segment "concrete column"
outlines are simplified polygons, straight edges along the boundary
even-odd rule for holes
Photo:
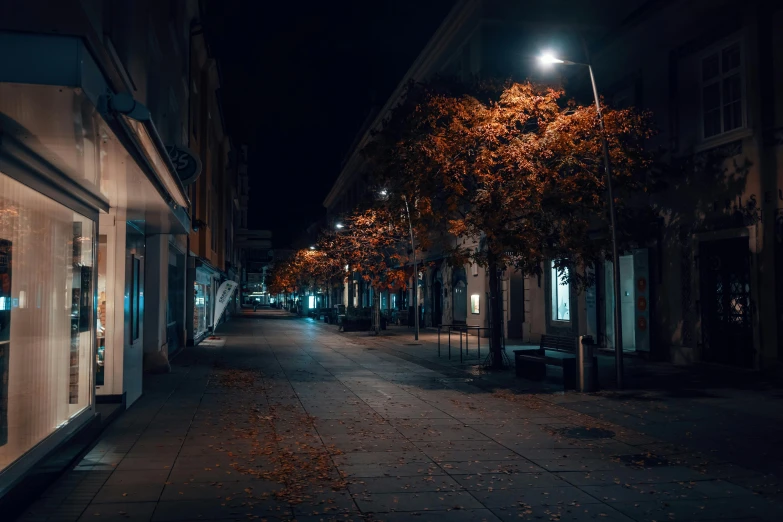
[[[153,373],[168,373],[170,369],[168,358],[167,331],[168,275],[168,235],[159,234],[146,237],[146,268],[144,289],[145,293],[144,328],[144,370]]]

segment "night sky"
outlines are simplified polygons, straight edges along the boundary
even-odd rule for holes
[[[453,5],[455,0],[340,0],[333,2],[293,1],[224,0],[209,2],[206,23],[213,53],[219,62],[223,79],[222,99],[228,131],[235,145],[249,144],[250,204],[248,223],[251,228],[272,229],[274,246],[283,247],[295,240],[312,223],[325,213],[322,202],[339,174],[341,162],[372,107],[383,104]]]

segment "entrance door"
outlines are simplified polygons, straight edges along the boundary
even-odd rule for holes
[[[432,285],[432,293],[431,297],[432,301],[433,313],[432,318],[433,326],[438,326],[442,324],[442,286],[441,282],[436,280]]]
[[[466,283],[461,280],[456,283],[452,294],[453,298],[454,323],[466,323],[467,315],[467,300]]]
[[[636,330],[635,309],[634,272],[633,255],[620,256],[621,309],[623,350],[633,352],[636,348]],[[608,260],[605,264],[605,293],[606,311],[605,309],[607,347],[614,348],[614,300],[613,263]]]
[[[750,256],[747,238],[734,238],[725,240],[703,242],[700,246],[700,258],[699,263],[701,288],[702,340],[704,348],[704,357],[707,361],[753,368],[755,360],[755,351],[753,346],[752,313],[750,298]]]

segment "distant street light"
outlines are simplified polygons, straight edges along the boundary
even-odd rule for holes
[[[316,247],[314,246],[310,246],[309,249],[312,250],[316,250]]]
[[[609,204],[612,246],[614,297],[614,317],[616,372],[618,388],[623,389],[623,356],[621,310],[620,270],[616,224],[616,212],[614,202],[608,145],[605,135],[604,122],[595,80],[592,68],[590,64],[569,61],[558,58],[551,52],[544,52],[539,58],[539,63],[543,65],[561,64],[570,66],[575,65],[588,67],[598,117],[601,136]]]
[[[414,312],[415,336],[415,340],[419,340],[419,321],[418,298],[418,278],[417,261],[414,240],[414,236],[412,228],[412,224],[407,197],[403,195],[403,199],[405,203],[405,208],[407,217],[409,224],[410,241],[411,245],[413,260],[413,290]],[[380,189],[379,194],[384,198],[388,195],[388,191],[385,189]]]
[[[340,229],[344,228],[344,225],[340,223],[338,223],[334,226],[338,229]]]

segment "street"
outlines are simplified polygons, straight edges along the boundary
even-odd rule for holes
[[[281,520],[464,521],[533,520],[554,521],[783,520],[775,477],[758,470],[736,466],[715,449],[705,449],[706,456],[646,433],[569,407],[566,399],[580,396],[560,393],[561,404],[533,395],[475,385],[470,379],[407,355],[431,346],[414,346],[409,339],[376,342],[366,336],[339,334],[335,327],[274,310],[259,310],[220,326],[216,335],[173,359],[171,374],[146,376],[144,396],[108,427],[92,450],[20,517],[20,521],[100,521]],[[396,353],[392,342],[404,345]]]

